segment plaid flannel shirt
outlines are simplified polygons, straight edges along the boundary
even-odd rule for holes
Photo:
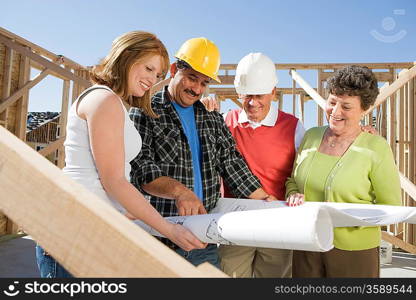
[[[161,117],[154,119],[147,116],[138,108],[132,108],[129,114],[142,138],[142,150],[132,162],[131,181],[141,192],[148,194],[140,187],[162,176],[166,176],[176,179],[188,188],[193,191],[194,178],[191,151],[177,113],[171,103],[166,87],[152,97],[152,109]],[[260,181],[251,172],[236,147],[234,140],[221,115],[217,112],[208,112],[199,101],[194,104],[196,124],[201,143],[202,157],[202,165],[201,169],[203,190],[204,197],[203,202],[207,212],[214,208],[220,196],[220,176],[236,197],[247,198],[250,194],[261,186]],[[150,203],[165,217],[178,215],[175,200],[162,198],[150,195]]]

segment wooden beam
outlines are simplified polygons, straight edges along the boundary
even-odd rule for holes
[[[380,130],[382,136],[387,139],[387,121],[388,123],[387,116],[387,101],[386,101],[382,104],[382,108],[380,118],[381,124],[379,129],[377,130]]]
[[[410,69],[400,73],[400,75],[397,80],[396,80],[387,87],[380,93],[376,99],[374,106],[369,108],[366,113],[366,114],[370,112],[373,108],[378,106],[399,89],[405,84],[409,81],[416,76],[416,65]]]
[[[37,52],[53,60],[60,58],[65,66],[68,66],[74,69],[82,68],[86,68],[76,63],[68,58],[61,55],[57,55],[31,42],[9,31],[4,28],[0,27],[0,35],[2,35],[23,45],[28,47]]]
[[[392,149],[393,155],[395,157],[396,157],[397,149],[397,145],[396,141],[397,137],[397,128],[396,107],[396,93],[394,93],[388,98],[390,98],[389,103],[389,122],[390,126],[389,135],[389,143]],[[395,73],[394,69],[390,70],[393,74]]]
[[[391,73],[389,72],[377,72],[373,71],[374,74],[378,82],[386,82],[393,81],[394,79]],[[331,77],[336,73],[334,72],[323,72],[322,75],[322,80],[326,81],[326,80]]]
[[[21,98],[17,103],[16,120],[16,136],[20,139],[24,141],[26,140],[27,117],[28,111],[29,91],[24,92]],[[26,56],[21,56],[20,59],[19,87],[23,87],[30,79],[30,61]]]
[[[61,112],[59,120],[59,138],[62,136],[66,136],[66,129],[69,104],[70,80],[65,80],[63,83],[62,96],[61,108]],[[64,147],[59,147],[58,149],[57,164],[58,168],[62,169],[65,165],[65,152]]]
[[[277,92],[278,96],[278,109],[281,110],[283,109],[283,93],[281,92]]]
[[[390,73],[391,72],[373,72],[377,80],[378,81],[382,82],[393,81],[394,79]],[[219,76],[221,80],[221,84],[216,82],[210,83],[212,85],[233,85],[235,76],[233,75],[221,75],[223,76]],[[322,72],[322,80],[326,81],[328,78],[332,77],[335,73],[336,72]]]
[[[0,105],[0,112],[4,111],[9,106],[14,104],[23,94],[28,92],[29,89],[33,87],[46,77],[49,73],[49,69],[46,69],[43,71],[34,78],[30,80],[12,95],[2,101]]]
[[[304,103],[305,93],[300,93],[299,100],[299,118],[302,122],[303,124],[304,122]]]
[[[61,135],[59,139],[50,144],[46,147],[38,151],[39,154],[43,156],[46,156],[50,154],[60,148],[63,144],[65,140],[65,135]]]
[[[11,92],[12,71],[13,55],[14,55],[13,50],[9,47],[5,46],[4,68],[4,72],[2,86],[2,96],[1,94],[2,99],[5,99],[9,97]],[[4,122],[3,126],[7,128],[7,112],[5,111],[0,111],[0,120]],[[0,106],[2,102],[3,101],[0,101]]]
[[[238,96],[234,88],[224,87],[210,87],[210,93],[213,94],[220,96],[223,98],[233,98],[238,97]],[[276,88],[276,92],[281,94],[284,95],[292,95],[294,89],[290,88]],[[305,91],[301,88],[296,88],[294,93],[301,93]],[[278,100],[277,96],[273,101],[278,101]]]
[[[235,76],[233,75],[220,75],[218,76],[221,82],[222,83],[219,83],[213,80],[210,81],[210,85],[212,86],[217,85],[234,85],[234,80]]]
[[[60,170],[4,128],[0,126],[0,195],[8,195],[0,200],[0,208],[7,215],[23,227],[25,231],[58,261],[72,274],[77,277],[211,277],[213,273],[205,274],[129,220],[100,198],[69,178]]]
[[[5,48],[4,65],[4,70],[0,70],[0,72],[5,72],[3,73],[2,88],[2,99],[6,98],[10,95],[11,91],[12,72],[12,68],[14,52],[12,49],[6,46]],[[10,232],[10,224],[11,220],[9,220],[0,210],[0,235],[4,235]],[[7,110],[0,113],[0,117],[1,125],[8,129],[7,114]],[[1,100],[0,103],[1,105]]]
[[[76,100],[80,94],[80,87],[76,82],[72,82],[72,99],[71,104],[73,104]],[[74,70],[74,74],[77,76],[79,76],[80,70]]]
[[[382,231],[382,238],[383,240],[392,244],[401,249],[413,254],[416,254],[416,246],[412,245],[389,233],[384,231]]]
[[[292,80],[292,112],[295,117],[296,115],[296,101],[297,99],[296,94],[297,96],[295,89],[296,91],[296,81],[294,80]],[[295,71],[294,69],[293,71]]]
[[[416,91],[415,84],[416,78],[414,78],[410,83],[409,91],[410,103],[410,108],[409,108],[411,115],[410,121],[411,121],[409,134],[410,138],[410,144],[409,148],[410,156],[410,175],[409,177],[412,182],[415,182],[416,178],[416,137],[415,138],[416,132],[416,106],[414,102],[416,101]],[[416,201],[415,197],[414,200]]]
[[[41,71],[42,71],[46,68],[44,66],[39,63],[36,62],[32,60],[30,60],[30,66],[35,69]],[[58,73],[51,70],[50,71],[50,75],[51,75],[57,78],[64,80],[69,80],[66,77]]]
[[[92,84],[90,82],[82,78],[76,76],[71,72],[68,71],[61,67],[57,64],[52,62],[37,54],[36,54],[20,45],[0,35],[0,42],[20,53],[39,63],[45,67],[45,68],[49,69],[54,72],[59,73],[67,79],[78,82],[82,86],[88,87]]]
[[[309,96],[311,96],[314,101],[323,109],[325,108],[325,103],[326,103],[325,99],[302,78],[295,70],[290,70],[289,72],[293,79],[294,80],[304,89]]]
[[[319,69],[318,71],[317,80],[317,92],[319,95],[323,95],[323,82],[322,78],[323,70]],[[322,126],[323,124],[324,117],[323,114],[323,110],[318,104],[317,109],[317,122],[318,126]]]
[[[400,95],[398,99],[399,101],[398,105],[399,107],[399,115],[398,122],[399,132],[398,130],[399,141],[404,141],[404,111],[405,113],[404,104],[404,99],[405,101],[403,86],[401,89],[400,87],[399,95]],[[396,162],[399,168],[399,172],[404,172],[404,143],[400,142],[398,142],[398,161]]]
[[[15,130],[14,134],[21,140],[25,142],[26,138],[27,115],[28,113],[28,90],[22,96],[16,103],[15,120]],[[28,58],[20,54],[19,71],[19,79],[18,86],[21,87],[30,79],[30,63]],[[7,220],[7,234],[15,234],[19,232],[19,225],[15,223],[10,219]]]
[[[197,269],[206,275],[206,277],[217,278],[229,278],[229,276],[224,273],[217,268],[215,267],[211,264],[207,262],[206,262],[197,266]]]
[[[295,69],[299,70],[302,69],[316,69],[329,70],[338,69],[344,67],[348,65],[352,65],[365,66],[371,69],[388,69],[392,68],[397,69],[409,68],[416,64],[414,62],[388,62],[384,63],[295,63],[275,64],[276,69],[286,70]],[[220,70],[235,70],[238,64],[221,64]]]
[[[400,178],[401,187],[415,202],[416,200],[416,185],[411,182],[404,174],[400,172],[399,174]]]

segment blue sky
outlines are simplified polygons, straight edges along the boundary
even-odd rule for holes
[[[146,30],[157,34],[167,47],[172,60],[175,52],[184,41],[192,37],[204,36],[214,41],[220,49],[223,63],[236,63],[249,52],[264,52],[277,63],[372,62],[416,61],[416,0],[377,1],[373,0],[361,1],[357,0],[345,1],[338,0],[256,1],[187,1],[143,1],[73,0],[69,1],[57,0],[20,1],[2,1],[0,16],[0,26],[52,52],[63,55],[83,65],[92,65],[107,54],[113,39],[122,33],[132,30]],[[56,79],[48,79],[32,90],[29,110],[34,111],[50,110],[60,111],[60,89],[61,81]],[[279,87],[291,87],[291,82],[287,72],[279,72]],[[311,73],[303,75],[312,85],[316,84]],[[227,110],[231,106],[225,104],[222,110]],[[376,32],[378,39],[371,35],[371,31]],[[385,42],[396,37],[397,41]]]

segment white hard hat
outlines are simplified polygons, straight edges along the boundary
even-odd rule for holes
[[[236,73],[234,83],[235,88],[238,94],[249,95],[254,95],[269,94],[277,84],[278,80],[276,72],[275,66],[271,59],[262,53],[250,53],[242,58],[238,64],[236,69]]]

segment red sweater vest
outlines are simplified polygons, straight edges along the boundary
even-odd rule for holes
[[[225,121],[235,140],[239,151],[245,159],[252,173],[258,177],[265,191],[280,200],[285,200],[285,184],[286,180],[291,174],[296,152],[294,144],[295,133],[298,119],[292,115],[283,112],[279,110],[276,124],[272,127],[266,126],[262,126],[255,129],[251,128],[248,123],[238,124],[238,116],[241,110],[232,110],[227,115]],[[224,186],[224,197],[234,197],[226,186]]]

